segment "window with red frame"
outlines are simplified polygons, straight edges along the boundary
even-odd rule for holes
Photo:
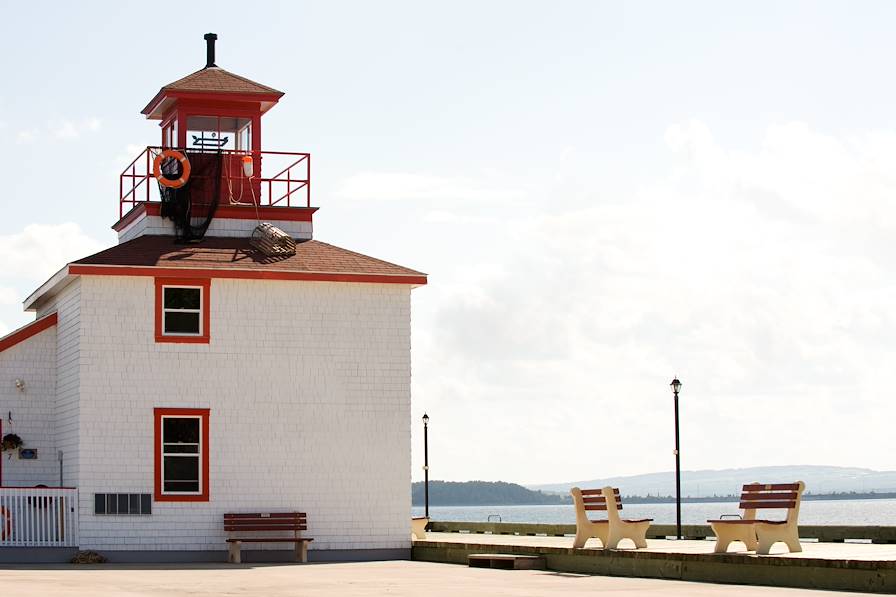
[[[154,412],[155,426],[155,501],[208,501],[209,489],[209,409],[198,409],[155,408]]]
[[[209,332],[210,318],[209,310],[210,300],[210,279],[174,279],[156,278],[155,337],[157,342],[192,343],[208,343],[210,336]]]

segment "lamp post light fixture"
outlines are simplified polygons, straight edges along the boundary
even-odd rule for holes
[[[422,418],[424,429],[424,476],[425,474],[424,484],[425,517],[429,520],[429,477],[428,454],[428,427],[429,417],[425,412]]]
[[[679,411],[678,400],[681,383],[676,376],[672,381],[670,385],[672,389],[674,397],[674,413],[675,435],[675,447],[674,452],[676,465],[676,523],[677,539],[681,540],[682,536],[681,525],[681,483],[680,460],[679,429]]]

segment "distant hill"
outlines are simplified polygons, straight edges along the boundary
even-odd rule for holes
[[[744,483],[755,482],[790,482],[802,479],[806,484],[808,493],[865,492],[885,493],[896,491],[896,471],[878,471],[862,468],[804,465],[780,466],[714,470],[682,471],[682,495],[697,497],[722,496],[737,494]],[[528,489],[566,495],[571,487],[578,486],[584,488],[609,486],[619,487],[623,495],[652,496],[669,496],[675,493],[675,480],[673,471],[547,484],[529,485]]]
[[[513,483],[501,482],[470,481],[464,482],[430,481],[429,488],[429,506],[530,505],[557,504],[571,503],[566,496],[535,491]],[[424,488],[422,482],[412,483],[412,506],[424,506]]]

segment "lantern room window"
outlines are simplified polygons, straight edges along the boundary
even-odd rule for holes
[[[156,289],[155,338],[157,342],[208,343],[210,336],[209,332],[210,318],[209,310],[210,302],[210,280],[174,279],[156,278]]]
[[[186,119],[187,127],[186,149],[196,151],[209,151],[226,150],[247,151],[251,150],[252,130],[252,119],[245,117],[215,116],[191,115]]]

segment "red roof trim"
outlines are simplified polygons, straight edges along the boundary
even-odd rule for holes
[[[72,264],[68,267],[71,275],[145,276],[179,278],[196,278],[201,277],[226,279],[344,282],[351,283],[370,283],[427,285],[426,275],[401,275],[311,272],[206,268],[177,268]]]
[[[179,91],[162,88],[144,108],[141,113],[150,118],[162,102],[167,98],[178,100],[196,100],[200,101],[217,100],[222,100],[242,102],[255,102],[260,104],[256,111],[263,114],[276,104],[284,93],[254,93],[219,91]],[[272,103],[270,107],[261,106],[266,102]]]
[[[280,92],[253,92],[198,90],[181,90],[163,89],[165,96],[179,99],[210,100],[222,100],[232,102],[278,102],[283,97],[284,93]]]
[[[253,208],[246,206],[235,206],[226,205],[217,207],[215,218],[234,219],[255,219],[259,217],[265,220],[273,220],[297,222],[312,222],[314,214],[319,208],[294,207],[259,206],[257,215]],[[138,219],[144,213],[148,216],[160,216],[161,203],[155,202],[145,202],[139,204],[113,225],[112,229],[119,232]]]
[[[22,327],[0,339],[0,353],[57,324],[58,318],[58,314],[55,312]]]

